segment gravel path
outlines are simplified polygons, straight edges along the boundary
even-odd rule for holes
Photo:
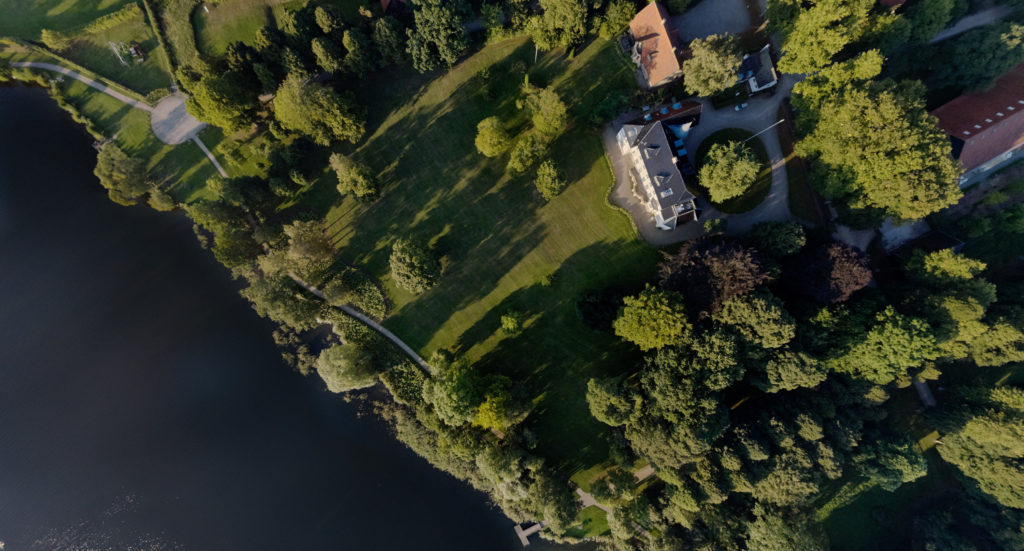
[[[179,93],[175,93],[162,99],[153,110],[151,114],[151,127],[154,133],[162,142],[172,145],[183,143],[194,137],[207,124],[199,121],[186,110],[186,95]]]
[[[149,112],[153,112],[153,107],[119,92],[101,82],[86,76],[80,74],[65,67],[53,64],[40,62],[13,62],[11,67],[26,68],[33,68],[46,70],[63,74],[81,82],[130,106],[139,109]]]

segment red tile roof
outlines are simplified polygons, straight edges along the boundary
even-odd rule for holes
[[[1007,151],[1024,144],[1024,62],[1003,75],[989,91],[965,94],[932,111],[939,120],[939,126],[950,135],[964,142],[959,158],[965,171],[969,171]]]
[[[638,12],[630,24],[630,30],[635,41],[641,44],[641,64],[645,70],[650,86],[656,86],[672,75],[680,70],[680,65],[677,32],[665,7],[657,2],[652,2]]]

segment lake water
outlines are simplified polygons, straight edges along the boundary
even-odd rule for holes
[[[239,297],[227,271],[199,247],[186,218],[141,207],[124,208],[109,201],[92,174],[95,158],[90,138],[39,89],[0,87],[0,537],[7,551],[29,549],[53,551],[252,550],[522,550],[509,521],[478,492],[430,466],[391,437],[374,417],[358,417],[356,407],[327,392],[318,377],[303,378],[282,363],[270,336],[272,328]],[[530,550],[558,548],[535,541]]]

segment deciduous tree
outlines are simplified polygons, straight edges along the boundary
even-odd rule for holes
[[[704,38],[696,38],[688,45],[692,55],[683,61],[682,66],[685,86],[690,93],[697,96],[708,97],[725,90],[737,83],[738,79],[737,71],[742,61],[738,43],[732,35],[725,34],[721,35],[714,34]]]
[[[353,344],[343,344],[329,347],[321,352],[315,364],[318,373],[327,385],[328,390],[335,393],[345,392],[374,385],[377,380],[377,371],[372,354]]]
[[[421,72],[426,72],[434,69],[443,64],[451,68],[468,45],[464,24],[470,13],[469,7],[465,0],[419,0],[414,3],[413,15],[415,28],[407,30],[408,37],[407,49],[412,59],[413,67]]]
[[[97,157],[97,164],[94,171],[102,186],[106,188],[111,199],[116,202],[123,205],[132,205],[152,189],[153,185],[149,180],[143,161],[129,156],[112,142],[108,142],[101,148]]]
[[[359,201],[368,201],[377,197],[379,193],[379,187],[369,167],[339,153],[333,153],[329,160],[331,168],[335,171],[338,181],[337,190],[342,195],[351,194]]]
[[[364,132],[364,121],[351,100],[344,98],[330,88],[316,82],[305,82],[302,78],[295,75],[289,75],[279,88],[274,101],[275,118],[285,127],[308,136],[320,145],[328,145],[334,140],[344,140],[354,143],[360,139]]]
[[[625,298],[623,307],[613,324],[616,335],[634,343],[643,350],[657,349],[678,342],[691,328],[686,316],[681,296],[677,293],[647,286],[638,296]]]
[[[475,146],[480,153],[488,157],[496,157],[508,149],[511,144],[511,139],[504,127],[499,118],[495,116],[484,118],[477,126],[477,134],[475,140]]]
[[[538,191],[545,200],[550,201],[560,193],[567,187],[568,183],[565,178],[557,168],[551,159],[543,161],[538,168],[534,184]]]
[[[422,293],[437,284],[441,274],[441,265],[428,248],[411,240],[399,239],[394,243],[389,260],[392,277],[399,286],[415,294]]]
[[[761,168],[761,164],[753,152],[742,143],[734,141],[712,145],[703,161],[699,174],[699,181],[709,192],[712,200],[719,203],[740,196],[750,188],[756,180]]]

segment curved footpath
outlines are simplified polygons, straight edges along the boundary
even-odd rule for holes
[[[130,97],[113,89],[109,86],[101,82],[86,76],[80,74],[70,69],[55,64],[40,62],[13,62],[10,66],[18,68],[31,68],[42,69],[59,73],[66,75],[116,99],[132,107],[149,112],[153,112],[153,107],[145,103]]]
[[[430,365],[411,347],[387,329],[369,317],[355,309],[347,305],[337,305],[336,307],[378,332],[397,346],[412,360],[429,375],[432,375]],[[319,298],[327,302],[327,300],[323,292],[314,286],[306,282],[294,274],[288,273],[290,278],[302,287]]]

